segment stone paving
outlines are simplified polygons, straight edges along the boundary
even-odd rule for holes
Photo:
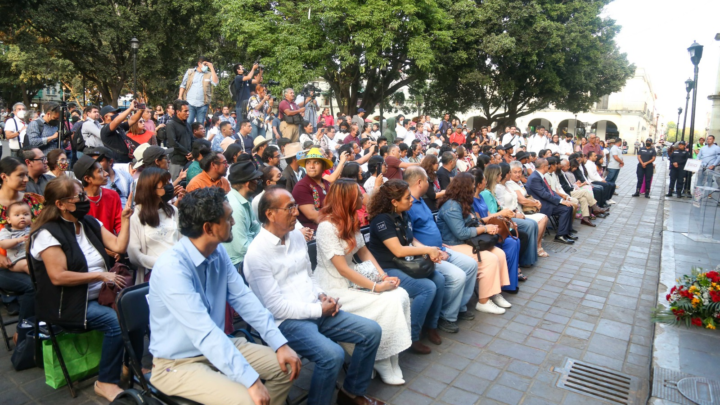
[[[634,393],[638,403],[645,403],[648,397],[653,335],[650,313],[656,304],[661,247],[663,187],[653,187],[650,199],[630,197],[636,185],[635,156],[625,156],[626,164],[619,177],[617,202],[608,218],[596,220],[597,228],[590,228],[574,223],[580,238],[572,248],[550,242],[550,237],[543,244],[552,257],[540,260],[534,268],[522,271],[530,279],[521,285],[520,294],[506,296],[514,306],[502,316],[476,313],[476,320],[462,323],[458,334],[443,334],[443,345],[433,346],[433,353],[426,356],[405,353],[401,355],[401,363],[407,383],[400,387],[386,386],[377,379],[371,383],[369,394],[393,404],[525,404],[601,404],[606,402],[555,387],[559,374],[552,369],[563,367],[566,358],[573,358],[635,376],[641,381],[640,389]],[[9,353],[0,348],[0,404],[41,403],[70,403],[75,404],[104,403],[93,394],[91,381],[84,383],[78,398],[72,400],[65,388],[54,390],[45,385],[42,370],[35,369],[17,373],[10,368]],[[308,388],[312,366],[307,364],[290,396],[296,396]],[[664,179],[664,168],[658,167],[657,179]]]

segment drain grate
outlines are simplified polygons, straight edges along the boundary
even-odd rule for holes
[[[564,369],[554,370],[562,374],[557,383],[557,387],[561,388],[616,404],[634,405],[637,398],[638,384],[637,378],[615,371],[609,369],[568,358],[565,363]]]
[[[678,382],[688,377],[692,377],[692,375],[669,369],[659,367],[655,367],[653,372],[652,385],[652,397],[659,398],[683,405],[694,405],[694,403],[683,396],[678,388]]]
[[[701,377],[691,377],[689,378],[685,378],[677,382],[677,387],[681,394],[700,405],[713,405],[720,404],[720,381],[709,380]]]

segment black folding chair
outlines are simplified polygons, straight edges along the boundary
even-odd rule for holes
[[[149,292],[149,283],[145,283],[126,288],[118,295],[116,303],[119,323],[125,348],[129,358],[131,369],[135,379],[140,385],[144,394],[150,393],[169,405],[197,405],[198,403],[181,397],[165,395],[150,384],[143,374],[141,365],[137,359],[130,338],[130,333],[149,333],[149,308],[146,297]]]
[[[3,319],[1,312],[0,313],[0,327],[3,339],[5,343],[8,352],[11,350],[9,338],[7,334],[6,327],[7,326],[18,323],[19,319],[16,317],[7,321]],[[16,294],[10,291],[0,289],[0,295],[15,296]]]

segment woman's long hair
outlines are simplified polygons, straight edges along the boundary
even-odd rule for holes
[[[347,243],[348,249],[346,253],[352,251],[356,246],[356,241],[355,236],[360,228],[356,213],[358,209],[357,204],[359,196],[359,191],[357,182],[351,179],[345,178],[341,178],[332,183],[325,198],[323,207],[319,213],[319,221],[329,220],[338,230],[338,237]]]
[[[391,213],[395,210],[392,204],[392,200],[398,201],[402,199],[409,187],[407,182],[397,179],[391,179],[383,184],[379,189],[375,190],[372,197],[369,205],[367,208],[370,220],[381,213]]]
[[[155,167],[150,167],[144,169],[139,177],[135,192],[135,200],[136,204],[141,205],[139,215],[140,224],[156,227],[160,225],[159,210],[163,211],[167,217],[173,217],[174,211],[170,204],[162,201],[161,197],[156,193],[157,184],[162,182],[164,186],[171,181],[171,176],[168,171]]]
[[[501,170],[501,180],[506,179],[510,172],[510,164],[505,162],[501,162],[499,165],[499,166]]]
[[[349,162],[344,165],[341,174],[341,178],[348,179],[354,181],[357,185],[359,182],[359,178],[361,171],[361,167],[358,163],[354,162]]]
[[[473,211],[472,207],[474,196],[474,176],[466,172],[460,172],[451,181],[446,190],[445,194],[438,202],[438,209],[446,202],[452,200],[456,201],[461,205],[463,217],[470,215]]]
[[[495,194],[495,187],[498,183],[497,179],[498,175],[502,175],[502,170],[500,165],[495,164],[491,164],[485,169],[484,174],[487,181],[487,185],[486,189],[497,199],[497,197]]]
[[[223,153],[224,156],[229,164],[230,165],[236,163],[235,156],[239,154],[238,153],[242,152],[242,148],[239,144],[235,143],[231,143]]]
[[[436,155],[432,154],[427,154],[422,160],[420,164],[427,174],[429,180],[433,182],[435,181],[437,177],[436,173],[434,169],[434,165],[438,163],[438,159]]]
[[[44,207],[32,225],[30,233],[31,235],[38,231],[42,226],[50,222],[56,221],[61,218],[61,214],[60,209],[56,206],[56,202],[67,198],[71,198],[77,194],[75,186],[80,183],[67,176],[59,176],[47,183],[44,195],[45,200]],[[27,246],[29,249],[30,245],[28,242]]]
[[[486,165],[488,165],[490,161],[490,157],[485,154],[480,154],[477,159],[475,168],[476,167],[477,167],[483,170],[485,169]]]

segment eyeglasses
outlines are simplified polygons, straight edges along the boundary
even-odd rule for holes
[[[68,160],[66,159],[62,159],[58,160],[58,163],[68,163]]]
[[[139,121],[138,119],[138,123],[145,123],[145,120],[144,119],[140,119]]]
[[[79,194],[69,197],[64,198],[61,200],[71,200],[76,198],[79,200],[76,202],[82,202],[87,201],[87,195],[84,191]]]
[[[40,161],[44,163],[48,162],[46,157],[43,157],[41,158],[28,159],[28,160],[35,161]]]
[[[272,208],[270,209],[279,210],[284,210],[288,212],[289,213],[291,213],[298,209],[299,205],[297,204],[296,204],[291,205],[291,206],[283,208],[277,207],[279,208]]]

